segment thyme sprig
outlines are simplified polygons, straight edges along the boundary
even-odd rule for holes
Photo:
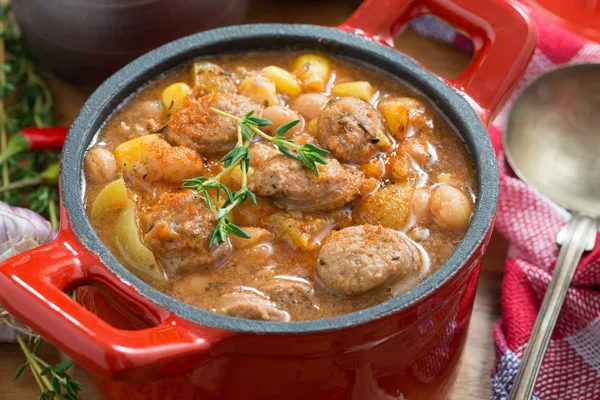
[[[42,343],[41,337],[37,339],[32,350],[29,347],[21,337],[17,336],[19,344],[26,358],[25,362],[17,368],[13,381],[18,380],[26,369],[29,367],[41,391],[41,395],[37,400],[81,400],[78,394],[81,389],[82,384],[70,377],[67,372],[74,362],[70,361],[66,361],[54,366],[50,365],[37,355]]]
[[[285,138],[286,133],[301,121],[296,120],[283,125],[278,128],[274,137],[263,132],[259,127],[272,125],[272,121],[255,115],[253,110],[241,118],[211,107],[210,111],[231,119],[237,122],[238,141],[235,147],[220,160],[223,164],[223,170],[214,177],[200,177],[183,180],[183,188],[192,189],[203,195],[207,205],[211,211],[215,212],[214,218],[217,223],[212,232],[209,241],[210,247],[226,241],[229,234],[245,238],[251,237],[229,219],[229,213],[249,198],[257,206],[257,196],[247,188],[247,174],[250,167],[250,155],[249,146],[256,134],[274,144],[285,155],[299,162],[318,176],[318,169],[315,163],[328,164],[322,156],[329,152],[312,144],[299,145],[291,140]],[[233,193],[228,187],[221,183],[221,178],[239,165],[240,166],[242,179],[241,188]],[[222,206],[216,208],[209,191],[216,191],[215,198],[219,201],[222,191],[226,197]]]
[[[247,140],[252,140],[254,133],[258,135],[277,146],[280,152],[288,157],[298,161],[305,167],[311,170],[314,175],[318,176],[319,172],[316,163],[324,165],[328,162],[322,157],[330,152],[310,143],[300,145],[291,140],[285,138],[286,133],[300,122],[300,120],[292,121],[279,127],[276,131],[276,136],[270,136],[259,129],[260,126],[267,126],[273,124],[267,119],[253,116],[254,111],[251,111],[243,117],[240,118],[225,112],[211,107],[210,110],[221,115],[234,120],[241,126],[242,133]]]
[[[213,177],[201,177],[183,180],[183,188],[192,189],[203,195],[207,205],[211,211],[215,212],[215,219],[217,223],[211,234],[209,241],[209,246],[212,247],[225,241],[230,233],[243,238],[250,238],[250,236],[229,219],[229,212],[240,205],[249,197],[255,205],[257,202],[257,197],[247,188],[247,172],[250,166],[250,157],[249,146],[250,142],[243,134],[241,125],[238,125],[238,141],[235,148],[225,155],[221,160],[224,168],[220,173]],[[240,190],[233,192],[225,185],[221,183],[221,178],[238,166],[239,165],[242,172],[242,184]],[[225,196],[225,200],[222,205],[216,210],[214,202],[209,192],[212,188],[215,192],[216,201],[220,201],[222,191]]]

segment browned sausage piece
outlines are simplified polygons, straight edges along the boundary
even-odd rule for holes
[[[408,241],[402,234],[391,229],[370,225],[361,225],[342,229],[330,234],[320,252],[317,264],[317,275],[324,284],[334,292],[350,296],[363,294],[404,277],[414,269],[415,257]]]
[[[381,114],[367,102],[357,98],[346,97],[329,103],[318,117],[318,128],[317,139],[322,146],[341,162],[364,163],[374,156],[378,149],[376,143],[386,135],[385,128]]]
[[[263,143],[259,142],[257,143],[251,144],[249,148],[250,152],[250,163],[251,167],[256,168],[278,155],[281,154],[273,144],[267,143]]]
[[[360,185],[363,179],[362,174],[352,169],[343,167],[336,159],[328,159],[326,165],[318,165],[319,175],[315,176],[309,169],[305,168],[297,161],[280,154],[259,167],[250,178],[248,186],[256,195],[275,198],[275,204],[282,208],[309,211],[325,211],[339,208],[355,199],[359,194]]]
[[[280,309],[272,302],[252,292],[235,292],[221,296],[220,301],[220,307],[216,308],[219,313],[230,316],[235,317],[253,320],[272,321],[281,321],[286,322],[290,320],[289,314],[285,311]]]
[[[312,298],[314,295],[314,291],[310,282],[300,278],[292,277],[287,277],[279,276],[259,287],[260,290],[276,303],[287,307],[299,304],[307,305],[312,303]]]
[[[210,111],[209,106],[241,118],[252,110],[259,111],[262,107],[245,97],[236,94],[222,93],[215,92],[202,97],[196,102],[174,115],[172,119],[165,128],[165,134],[169,142],[173,145],[187,146],[201,154],[212,155],[225,154],[235,146],[237,139],[237,122],[233,120]]]
[[[210,267],[218,262],[222,262],[227,258],[231,248],[229,243],[222,243],[211,248],[209,246],[209,238],[215,223],[212,214],[198,193],[188,190],[175,193],[163,193],[155,205],[144,210],[141,215],[140,222],[145,233],[144,238],[145,242],[158,257],[170,276],[174,274],[183,274]]]

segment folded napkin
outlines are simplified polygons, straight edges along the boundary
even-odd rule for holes
[[[532,60],[515,92],[495,119],[489,131],[497,155],[500,171],[500,197],[496,228],[510,243],[506,262],[501,298],[502,316],[495,326],[494,337],[496,352],[496,364],[492,373],[492,400],[506,399],[519,366],[557,259],[559,249],[555,242],[558,233],[570,215],[540,195],[516,178],[505,161],[501,146],[501,134],[509,108],[519,90],[534,77],[563,63],[580,63],[600,60],[600,44],[588,41],[550,22],[542,15],[534,14],[533,17],[538,27],[540,39]],[[594,250],[585,255],[578,268],[553,334],[535,389],[535,399],[585,400],[600,399],[600,238]],[[469,39],[434,17],[426,16],[413,21],[412,26],[419,34],[448,43],[466,52],[473,50]]]

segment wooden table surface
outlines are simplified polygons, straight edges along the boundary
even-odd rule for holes
[[[461,361],[456,385],[449,397],[453,400],[480,400],[490,397],[490,373],[494,360],[494,351],[492,337],[493,325],[499,316],[500,310],[500,288],[503,271],[503,262],[506,252],[506,242],[495,233],[483,261],[474,309],[468,334],[467,345]],[[358,2],[346,0],[310,1],[304,0],[251,0],[247,18],[248,23],[263,22],[284,22],[309,23],[323,25],[336,25],[342,22],[353,10]],[[456,77],[469,62],[468,57],[443,45],[424,40],[409,30],[404,32],[398,37],[397,44],[398,49],[423,63],[428,68],[445,77]],[[0,399],[34,400],[39,396],[39,391],[32,377],[26,373],[18,382],[11,382],[16,369],[23,361],[23,356],[17,345],[3,344],[0,348]],[[56,114],[60,123],[66,125],[72,122],[89,93],[89,89],[74,88],[54,78],[51,82],[57,105]],[[101,399],[87,373],[80,368],[74,371],[74,377],[85,385],[81,396],[82,400],[97,400]],[[48,345],[42,349],[42,355],[49,361],[58,362],[58,355],[55,349]]]

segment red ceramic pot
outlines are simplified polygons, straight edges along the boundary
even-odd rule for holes
[[[497,164],[485,128],[491,113],[518,79],[534,50],[537,32],[531,20],[513,4],[500,0],[367,0],[340,29],[301,25],[248,25],[213,30],[176,41],[143,56],[114,75],[92,95],[73,124],[63,151],[61,178],[61,230],[56,241],[10,259],[0,266],[0,301],[11,312],[90,371],[107,399],[342,399],[375,400],[446,399],[464,343],[472,307],[480,262],[492,229],[498,194]],[[189,59],[213,54],[262,49],[283,49],[291,47],[316,50],[344,57],[378,69],[405,82],[432,102],[461,136],[472,154],[478,177],[479,196],[473,219],[464,239],[448,261],[423,282],[403,295],[374,307],[335,318],[303,322],[267,322],[238,319],[204,311],[182,303],[154,290],[121,266],[94,233],[83,208],[83,156],[92,138],[112,111],[147,81]],[[413,17],[426,13],[436,14],[471,35],[476,53],[470,66],[457,80],[444,81],[392,48],[393,36]],[[65,294],[78,286],[78,304]]]

